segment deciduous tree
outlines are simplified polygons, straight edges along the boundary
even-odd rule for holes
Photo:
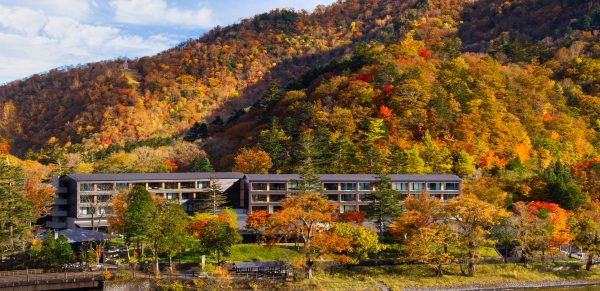
[[[242,148],[239,152],[235,158],[235,164],[232,171],[235,171],[250,174],[267,174],[269,170],[272,166],[272,162],[271,158],[268,153],[265,152],[258,148]]]

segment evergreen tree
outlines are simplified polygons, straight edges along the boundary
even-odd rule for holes
[[[0,258],[19,251],[24,251],[27,244],[30,240],[32,233],[32,224],[35,220],[29,201],[23,196],[24,184],[22,168],[11,165],[8,159],[0,158]]]
[[[467,177],[475,173],[475,164],[473,159],[466,151],[462,150],[455,154],[453,169],[453,172],[460,177],[463,178]]]
[[[259,141],[260,148],[269,154],[273,162],[273,168],[276,172],[280,171],[284,171],[288,169],[290,159],[289,144],[290,146],[291,137],[287,135],[285,131],[281,129],[277,118],[273,118],[270,129],[261,131]]]
[[[390,222],[403,211],[400,202],[400,192],[396,191],[391,188],[391,179],[384,173],[378,174],[378,181],[375,185],[375,191],[366,197],[365,201],[370,203],[366,207],[367,218],[375,223],[379,234],[381,240],[383,238],[383,234]]]
[[[208,157],[202,157],[198,156],[193,159],[191,164],[190,167],[190,171],[193,172],[214,172],[214,169]]]
[[[153,200],[147,189],[141,186],[135,186],[130,192],[127,199],[127,209],[125,214],[124,235],[126,243],[137,242],[143,244],[150,234],[155,224],[157,211]],[[142,247],[142,255],[143,253],[143,245]]]
[[[447,147],[439,147],[432,138],[428,131],[426,131],[424,139],[424,148],[421,155],[427,167],[431,168],[434,173],[450,173],[452,168],[452,161],[451,154]]]
[[[179,203],[167,200],[159,205],[159,222],[160,236],[158,240],[158,248],[162,250],[169,258],[169,267],[172,273],[173,269],[172,257],[187,249],[186,248],[190,242],[191,237],[188,229],[189,223],[189,217]]]
[[[264,117],[270,116],[267,114],[273,106],[280,100],[283,95],[279,80],[275,79],[270,82],[267,88],[265,93],[260,101],[258,105],[262,112]]]
[[[200,200],[199,207],[201,211],[213,214],[218,214],[220,209],[228,203],[227,197],[224,193],[221,186],[213,176],[210,179],[208,191]]]
[[[576,209],[586,201],[586,194],[582,192],[570,169],[560,163],[558,163],[542,172],[540,176],[544,179],[547,184],[547,188],[549,194],[548,201],[558,204],[563,208],[568,210],[572,210]]]
[[[322,191],[321,182],[319,177],[317,176],[315,163],[314,158],[316,155],[313,145],[312,135],[308,133],[304,133],[301,137],[299,145],[301,146],[301,152],[304,157],[296,171],[300,174],[300,179],[292,181],[292,184],[296,184],[295,189],[304,192],[318,192]]]
[[[422,174],[431,173],[431,168],[425,165],[425,161],[421,158],[419,150],[416,146],[408,149],[403,149],[397,146],[392,153],[391,166],[392,172],[399,174]]]

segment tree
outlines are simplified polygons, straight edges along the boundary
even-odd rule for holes
[[[329,225],[333,220],[333,214],[337,209],[337,205],[331,203],[319,194],[312,192],[308,192],[288,197],[282,201],[282,205],[283,209],[271,215],[269,227],[264,233],[272,239],[277,239],[277,238],[290,233],[298,236],[304,244],[302,250],[305,255],[305,267],[307,278],[311,279],[313,274],[314,260],[322,256],[342,253],[349,248],[351,239],[338,237],[336,234],[329,231]]]
[[[405,245],[407,255],[406,259],[410,262],[417,262],[425,264],[433,268],[437,276],[443,275],[442,265],[452,263],[455,259],[448,251],[449,245],[457,239],[448,225],[448,218],[439,199],[430,199],[426,193],[419,198],[409,197],[403,203],[404,211],[394,221],[390,227],[389,231],[394,237]]]
[[[563,208],[569,210],[574,210],[583,204],[586,200],[586,195],[580,189],[569,168],[559,163],[543,171],[541,174],[547,184],[549,195],[548,200],[559,205]]]
[[[203,157],[197,156],[192,160],[192,162],[190,166],[190,171],[193,172],[214,172],[214,169],[210,161],[207,156]]]
[[[267,174],[269,169],[272,167],[272,162],[271,158],[268,153],[265,152],[258,148],[243,148],[238,153],[235,158],[235,164],[232,171],[242,172],[248,174]]]
[[[186,134],[184,138],[184,140],[189,142],[193,142],[199,139],[205,139],[209,136],[207,124],[205,123],[199,123],[197,122],[193,124],[193,125]]]
[[[190,242],[189,227],[189,218],[187,214],[183,209],[179,203],[165,199],[158,204],[158,236],[156,248],[166,253],[169,259],[169,268],[172,273],[173,271],[173,265],[172,258],[186,249]]]
[[[516,214],[512,221],[512,227],[515,233],[515,242],[520,247],[521,255],[521,259],[525,266],[527,265],[534,251],[543,250],[547,248],[551,240],[551,231],[549,223],[536,215],[524,202],[518,202],[513,205],[514,212]]]
[[[475,168],[475,163],[472,157],[466,152],[466,151],[462,150],[455,153],[453,168],[452,169],[455,174],[462,178],[466,178],[475,173],[476,169]]]
[[[123,233],[126,243],[129,244],[135,241],[141,251],[141,255],[143,258],[144,243],[149,237],[156,223],[156,215],[157,213],[155,204],[150,194],[147,189],[141,186],[135,186],[130,190],[127,200],[127,209],[125,215],[125,222],[123,228]],[[140,243],[142,244],[140,248]]]
[[[109,204],[112,210],[110,215],[107,218],[110,230],[117,233],[124,233],[124,229],[126,221],[127,209],[127,204],[129,192],[125,190],[121,190],[116,194],[111,195],[109,202]]]
[[[246,229],[250,230],[254,232],[256,237],[256,243],[260,245],[260,236],[263,231],[267,228],[270,216],[267,210],[260,210],[258,211],[249,212],[247,218],[246,225]]]
[[[351,211],[346,211],[343,213],[338,214],[335,218],[336,222],[351,223],[358,225],[362,225],[364,223],[366,216],[366,212],[362,211],[353,211],[349,210]]]
[[[451,157],[450,152],[445,146],[440,147],[432,138],[427,130],[424,137],[424,147],[421,155],[424,161],[426,166],[431,168],[434,173],[450,173],[452,168],[452,161]]]
[[[201,249],[207,252],[216,252],[217,256],[217,264],[220,265],[221,261],[221,255],[228,255],[232,246],[241,241],[241,237],[233,227],[227,222],[213,220],[209,221],[197,232]]]
[[[27,244],[30,241],[32,225],[34,218],[29,201],[24,197],[23,192],[24,187],[22,170],[20,167],[11,165],[7,159],[0,159],[0,262],[6,255],[19,251],[24,251]]]
[[[400,203],[400,192],[391,189],[391,179],[385,174],[383,173],[378,175],[378,181],[374,185],[376,190],[365,198],[365,201],[370,203],[366,206],[365,210],[368,219],[373,221],[377,228],[381,240],[383,238],[383,234],[391,220],[402,212],[402,207]]]
[[[289,152],[291,137],[287,135],[285,131],[280,128],[277,118],[273,118],[271,129],[260,131],[259,142],[260,148],[269,154],[273,161],[273,168],[277,171],[284,171],[289,166],[290,158],[290,152]]]
[[[199,207],[203,212],[207,212],[213,214],[217,214],[222,207],[228,203],[228,198],[224,193],[221,186],[216,178],[211,177],[209,181],[209,185],[208,190],[203,196],[203,197],[200,201]]]
[[[356,264],[361,260],[368,259],[368,255],[377,253],[385,249],[385,245],[379,243],[377,233],[362,226],[350,223],[335,223],[332,230],[338,237],[351,239],[350,247],[342,253],[349,258],[348,263],[351,264]]]
[[[600,253],[600,218],[599,205],[595,203],[586,208],[577,211],[570,222],[571,229],[574,235],[573,245],[582,249],[587,256],[585,268],[588,272],[591,270],[594,260]]]
[[[58,268],[65,264],[70,262],[73,256],[73,251],[67,239],[64,235],[60,235],[56,238],[56,234],[50,230],[46,232],[44,240],[40,243],[39,240],[34,240],[31,245],[29,252],[29,254],[32,260],[33,266],[48,268]]]
[[[40,183],[39,178],[35,177],[31,177],[25,184],[25,191],[24,196],[29,202],[31,206],[33,214],[37,220],[38,219],[48,214],[52,207],[54,200],[55,195],[55,191],[54,187]]]
[[[468,276],[472,276],[475,271],[475,265],[479,256],[479,250],[484,246],[488,246],[493,244],[492,240],[488,238],[491,228],[496,225],[504,218],[509,216],[508,212],[493,205],[466,195],[459,199],[455,199],[451,200],[444,206],[444,210],[448,215],[457,239],[457,247],[463,251],[463,263],[466,263],[466,273],[461,263],[461,271]]]
[[[408,149],[404,149],[397,147],[393,150],[392,161],[392,172],[399,174],[422,174],[429,173],[433,170],[431,168],[425,165],[425,161],[421,158],[420,153],[418,147],[413,147]]]

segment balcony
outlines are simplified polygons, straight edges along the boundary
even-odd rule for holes
[[[46,227],[49,228],[58,229],[62,229],[66,228],[66,222],[61,222],[47,221],[46,223]]]
[[[67,215],[67,211],[65,210],[55,210],[55,209],[51,211],[49,215],[55,217],[66,217]]]
[[[59,194],[64,194],[68,193],[68,189],[65,187],[57,187],[55,192]]]
[[[57,205],[67,205],[67,199],[63,198],[57,198],[54,200],[54,204]]]

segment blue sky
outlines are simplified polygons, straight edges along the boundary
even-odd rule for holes
[[[312,10],[318,5],[329,5],[335,0],[202,0],[194,1],[172,0],[0,0],[0,84],[66,65],[73,65],[125,56],[131,58],[153,54],[169,48],[188,38],[195,38],[217,25],[223,26],[234,23],[241,19],[276,8],[291,8]]]

